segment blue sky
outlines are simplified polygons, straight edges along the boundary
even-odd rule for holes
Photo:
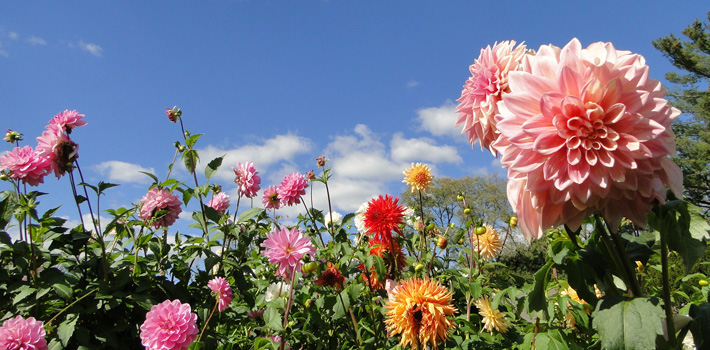
[[[652,77],[660,80],[673,68],[652,45],[650,41],[671,33],[677,34],[696,18],[706,18],[707,1],[518,1],[203,1],[139,1],[105,2],[74,1],[37,3],[3,2],[0,10],[0,128],[24,132],[26,144],[33,145],[50,118],[63,109],[77,109],[89,124],[71,134],[80,147],[80,164],[88,182],[106,181],[123,184],[102,198],[102,207],[130,206],[146,192],[149,179],[136,170],[147,170],[163,178],[174,153],[173,142],[181,138],[179,126],[168,122],[163,109],[179,105],[187,130],[205,134],[198,143],[203,165],[214,157],[227,154],[224,166],[214,179],[236,198],[231,168],[236,162],[253,161],[262,177],[262,187],[277,185],[287,173],[316,169],[315,157],[326,154],[335,172],[330,184],[336,211],[351,212],[371,197],[383,193],[398,194],[406,190],[401,173],[412,162],[429,162],[437,176],[462,176],[504,172],[490,154],[470,145],[453,125],[455,102],[481,48],[499,41],[515,39],[533,49],[545,44],[564,45],[575,36],[585,45],[598,41],[611,41],[619,49],[634,51],[646,57]],[[69,180],[50,177],[37,190],[53,193],[42,201],[44,210],[64,203],[63,215],[76,216],[69,198]],[[315,199],[317,207],[327,208],[322,186],[316,186]],[[174,175],[188,182],[187,171],[179,168]],[[284,209],[284,215],[295,215],[301,208]],[[7,143],[0,151],[12,149]],[[4,182],[0,190],[11,188]]]

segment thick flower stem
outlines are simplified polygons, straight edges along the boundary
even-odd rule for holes
[[[315,219],[311,214],[311,213],[302,197],[300,197],[300,202],[303,203],[305,209],[307,214],[313,223],[313,228],[316,233],[317,233],[322,245],[322,247],[325,247],[325,244],[321,234],[317,227],[317,223]]]
[[[95,231],[99,241],[102,251],[102,264],[103,280],[106,281],[108,280],[108,264],[106,256],[106,250],[103,233],[100,222],[100,193],[97,193],[97,215],[95,219],[90,200],[88,200],[88,191],[86,190],[86,186],[83,186],[89,210],[91,216]],[[77,160],[75,160],[76,167],[79,173],[82,183],[85,183],[81,169]]]
[[[600,234],[605,245],[617,269],[621,274],[625,284],[634,296],[638,297],[642,296],[638,282],[634,275],[633,271],[629,265],[630,261],[624,261],[629,260],[623,249],[620,239],[610,232],[602,223],[602,219],[598,213],[594,213],[595,225]]]
[[[426,245],[426,237],[427,233],[426,231],[426,227],[420,224],[421,230],[420,258],[420,262],[424,257]],[[420,215],[421,215],[420,219],[422,224],[425,222],[424,218],[423,201],[422,192],[423,191],[419,190],[419,195]]]
[[[331,199],[328,185],[327,181],[324,181],[328,203],[329,210],[330,220],[329,230],[331,235],[331,238],[334,239],[334,226],[335,226],[333,222],[332,209]]]
[[[198,338],[197,337],[197,342],[201,342],[200,341],[208,325],[218,306],[219,302],[219,298],[218,297],[213,308],[210,314],[204,324],[200,334]]]
[[[207,218],[205,212],[205,206],[203,203],[202,194],[198,191],[197,193],[199,202],[200,204],[201,212],[204,224],[203,231],[203,238],[207,236],[208,232],[207,225]],[[197,189],[199,185],[195,169],[196,165],[196,161],[192,152],[190,152],[191,161],[194,168],[187,170],[190,170],[193,176],[196,188]],[[179,119],[183,137],[187,145],[187,136],[186,136],[182,118],[177,118]],[[188,144],[189,150],[192,150],[192,146]]]
[[[666,317],[666,323],[668,338],[668,342],[669,348],[673,349],[675,348],[676,340],[675,328],[671,303],[670,281],[668,263],[668,250],[667,233],[664,227],[663,221],[665,212],[663,208],[660,208],[661,213],[659,216],[659,227],[661,251],[662,281],[664,309]]]
[[[344,301],[340,292],[338,292],[338,296],[342,307],[343,307],[343,311],[349,310],[349,311],[354,328],[348,327],[358,341],[359,344],[362,345],[362,340],[360,336],[356,320],[353,313],[351,308],[346,308]]]

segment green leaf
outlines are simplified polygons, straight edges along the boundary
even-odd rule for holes
[[[655,349],[656,336],[663,334],[661,319],[665,318],[665,314],[655,298],[636,298],[629,300],[622,300],[610,298],[603,298],[593,316],[592,327],[598,331],[603,348],[610,349],[625,349],[629,350],[640,349]],[[610,303],[614,305],[607,308]]]
[[[372,255],[373,259],[373,266],[375,267],[375,271],[377,274],[377,279],[381,282],[379,283],[384,283],[387,272],[386,267],[382,258],[376,255]]]
[[[547,332],[533,333],[529,333],[525,335],[523,343],[523,349],[531,349],[532,342],[534,338],[535,344],[535,349],[565,350],[569,349],[568,342],[560,332],[559,329],[552,329]]]
[[[540,311],[545,310],[547,306],[546,299],[546,291],[550,276],[550,271],[553,265],[553,261],[548,261],[539,271],[535,273],[534,278],[535,281],[533,290],[530,293],[528,298],[529,304],[528,306],[530,311]]]
[[[195,171],[196,166],[199,161],[199,156],[197,151],[193,149],[192,149],[185,151],[182,155],[182,159],[185,166],[188,170],[190,173],[194,173]]]
[[[279,331],[283,330],[282,322],[282,318],[280,314],[277,309],[271,307],[267,307],[263,315],[266,326],[270,328],[275,331]]]
[[[154,183],[158,183],[159,180],[158,179],[155,175],[152,174],[147,172],[140,171],[138,172],[146,175],[150,177],[154,182]]]
[[[72,296],[73,292],[72,288],[69,286],[65,284],[59,283],[57,283],[53,285],[53,286],[59,296],[66,300],[70,300]]]
[[[694,341],[698,349],[706,349],[710,348],[710,304],[706,303],[699,306],[694,304],[691,304],[689,312],[689,316],[695,320],[691,323],[690,330],[692,333]]]
[[[196,135],[192,135],[185,140],[186,145],[190,148],[192,148],[195,144],[197,141],[203,134],[194,134]]]
[[[218,157],[209,162],[206,168],[205,169],[205,176],[209,179],[215,174],[220,167],[223,161],[223,159],[225,155]]]
[[[57,334],[60,340],[65,347],[68,346],[69,341],[74,333],[75,327],[79,316],[68,317],[65,321],[60,324],[57,329]]]
[[[251,208],[241,213],[238,217],[237,222],[243,222],[247,221],[256,216],[260,214],[264,209],[258,208]]]
[[[692,237],[697,240],[710,240],[710,226],[701,213],[702,209],[695,205],[691,203],[687,203],[687,208],[689,216],[690,221],[689,226],[689,230]]]
[[[103,193],[106,189],[114,187],[119,186],[118,184],[108,183],[101,181],[98,184],[99,193]]]
[[[16,304],[23,300],[28,296],[32,294],[37,290],[28,286],[23,286],[19,288],[20,292],[17,294],[13,300],[13,304]]]
[[[347,308],[348,308],[350,304],[350,300],[348,295],[346,291],[342,291],[341,293],[340,291],[340,296],[334,306],[333,309],[334,314],[333,315],[333,319],[339,319],[345,316]],[[343,303],[344,305],[345,308],[343,308]]]

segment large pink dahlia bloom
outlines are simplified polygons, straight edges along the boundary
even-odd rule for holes
[[[223,312],[231,303],[233,299],[233,294],[227,280],[221,277],[216,277],[209,281],[207,285],[209,289],[213,292],[217,294],[218,306],[219,312]]]
[[[461,97],[456,101],[460,102],[456,110],[460,114],[455,126],[463,125],[462,133],[465,133],[470,143],[474,144],[479,139],[481,149],[487,149],[494,155],[498,155],[492,145],[498,136],[494,118],[498,111],[497,102],[501,100],[503,95],[509,92],[508,83],[508,76],[510,72],[518,69],[521,61],[527,51],[524,43],[515,47],[516,41],[504,41],[482,49],[479,57],[469,68],[471,76],[466,82],[461,93]]]
[[[268,258],[270,263],[278,263],[277,275],[288,276],[294,271],[299,272],[303,264],[302,257],[307,253],[313,256],[316,251],[311,242],[310,238],[305,236],[295,228],[291,229],[283,228],[285,229],[279,229],[267,234],[267,239],[260,246],[268,248],[261,253]]]
[[[224,192],[220,192],[215,195],[212,198],[206,205],[214,209],[221,214],[222,214],[227,210],[230,205],[230,197]]]
[[[308,183],[304,175],[299,173],[291,173],[285,177],[277,189],[279,199],[282,206],[287,205],[289,206],[300,203],[300,196],[307,194],[304,190],[308,187]]]
[[[261,178],[256,174],[258,174],[252,162],[248,161],[243,164],[239,163],[236,164],[236,168],[232,168],[236,176],[235,181],[239,187],[239,194],[251,199],[256,195],[260,188]]]
[[[88,123],[82,119],[85,115],[79,113],[75,110],[70,111],[66,110],[58,114],[53,117],[49,122],[49,125],[45,128],[49,129],[55,127],[59,129],[68,133],[71,133],[72,129],[77,127],[86,125]]]
[[[159,304],[152,306],[150,311],[146,315],[146,321],[140,326],[141,333],[140,335],[142,343],[147,350],[187,350],[197,337],[198,331],[196,323],[197,319],[197,315],[191,312],[191,308],[189,304],[183,304],[178,300],[171,301],[167,300]]]
[[[48,174],[51,164],[49,159],[41,157],[33,150],[31,146],[25,146],[21,148],[17,147],[0,157],[0,171],[8,170],[10,178],[18,179],[27,184],[36,187],[39,183],[43,183],[44,176]]]
[[[38,143],[35,150],[40,157],[46,158],[50,161],[51,169],[58,179],[67,172],[65,171],[71,171],[74,162],[78,157],[78,152],[79,146],[71,140],[67,134],[60,127],[50,123],[46,128],[48,129],[43,132],[41,136],[36,139]]]
[[[149,220],[153,219],[153,227],[157,229],[164,226],[167,227],[173,224],[177,219],[182,210],[181,207],[181,202],[177,195],[172,195],[168,190],[164,189],[153,188],[149,190],[145,196],[141,200],[141,206],[139,216],[142,220]]]
[[[665,92],[659,81],[649,78],[648,68],[642,56],[625,51],[618,51],[609,43],[595,43],[584,49],[576,38],[561,49],[550,45],[542,46],[535,55],[527,55],[522,62],[522,70],[509,73],[509,91],[498,105],[500,114],[496,116],[496,125],[500,135],[493,147],[501,154],[501,162],[508,170],[508,199],[520,217],[522,232],[528,237],[539,237],[546,228],[565,224],[576,230],[584,219],[597,210],[615,228],[623,217],[631,219],[636,225],[645,226],[645,216],[655,201],[664,202],[667,184],[679,198],[682,188],[682,172],[668,156],[676,153],[671,123],[680,113],[663,98]]]
[[[35,350],[47,350],[48,348],[45,337],[46,333],[43,327],[43,322],[35,320],[32,316],[26,319],[18,315],[14,318],[5,320],[0,328],[0,349]]]

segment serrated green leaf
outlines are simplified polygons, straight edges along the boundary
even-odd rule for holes
[[[63,322],[58,326],[57,331],[57,335],[64,346],[68,346],[69,341],[74,333],[75,328],[78,318],[77,316],[70,316]]]
[[[345,316],[347,308],[350,306],[350,300],[348,294],[344,291],[340,292],[340,296],[335,304],[333,308],[333,319],[339,319]]]
[[[37,290],[28,286],[23,286],[19,288],[20,292],[17,294],[13,300],[13,304],[16,304],[23,300],[28,296],[32,294]]]
[[[192,135],[185,140],[186,145],[191,148],[192,148],[197,141],[203,134],[194,134],[196,135]]]
[[[624,349],[628,350],[655,349],[655,343],[657,335],[664,335],[661,320],[666,316],[655,298],[635,298],[630,300],[603,300],[593,318],[592,327],[598,331],[603,348],[610,349]],[[606,308],[607,304],[614,304],[610,307]]]
[[[73,289],[69,286],[65,284],[59,283],[57,283],[53,285],[53,286],[60,297],[66,300],[70,300],[72,296],[73,292]]]
[[[690,221],[689,226],[689,230],[692,237],[697,240],[710,240],[710,225],[701,214],[702,210],[701,208],[691,203],[687,203],[687,208],[689,216]]]
[[[237,222],[243,222],[247,221],[256,216],[260,214],[264,209],[258,208],[251,208],[241,213],[238,217]]]
[[[699,306],[694,304],[691,304],[689,312],[689,316],[693,318],[693,321],[690,326],[690,330],[693,336],[693,339],[698,349],[706,349],[710,348],[710,304],[706,303]]]
[[[569,350],[568,342],[563,336],[558,329],[552,329],[547,332],[533,333],[529,333],[525,335],[522,349],[531,349],[531,345],[534,338],[535,344],[535,349],[558,350]]]
[[[283,329],[282,322],[282,318],[280,314],[276,308],[267,307],[263,315],[266,326],[270,328],[275,331],[280,331]]]
[[[548,261],[541,269],[534,274],[534,279],[535,281],[533,290],[530,293],[528,299],[529,304],[528,306],[530,311],[540,311],[545,310],[547,306],[546,299],[547,292],[546,291],[549,280],[550,275],[550,271],[553,265],[553,261]]]
[[[217,172],[221,165],[223,161],[223,159],[225,155],[218,157],[209,162],[206,168],[205,169],[205,175],[207,179],[209,179]]]
[[[376,255],[372,255],[373,259],[373,266],[374,266],[377,277],[380,283],[384,283],[387,272],[386,267],[382,258]]]
[[[195,171],[196,166],[199,161],[199,156],[197,151],[193,149],[192,149],[185,151],[182,155],[182,159],[185,166],[190,173],[196,172]]]
[[[101,181],[98,184],[99,193],[103,193],[105,190],[110,188],[119,186],[119,184],[108,183]]]
[[[152,179],[154,183],[158,183],[158,178],[154,175],[150,173],[141,171],[138,172],[148,176]]]

